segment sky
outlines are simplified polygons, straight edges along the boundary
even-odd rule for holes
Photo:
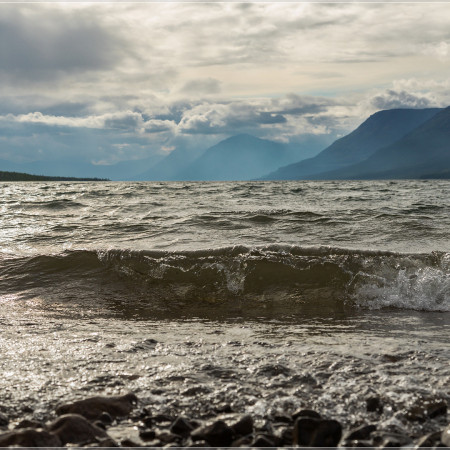
[[[352,130],[371,114],[382,109],[450,106],[450,3],[55,3],[0,3],[0,159],[18,162],[59,159],[85,161],[98,165],[110,165],[118,162],[168,154],[175,149],[206,148],[229,136],[245,133],[282,142],[296,142],[306,134],[342,136]]]

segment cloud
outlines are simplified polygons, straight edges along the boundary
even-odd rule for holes
[[[436,99],[428,93],[424,94],[418,93],[411,93],[404,90],[399,91],[390,89],[383,93],[375,96],[370,100],[371,105],[378,110],[400,108],[424,108],[436,106]]]
[[[78,10],[60,5],[49,7],[41,5],[15,5],[1,4],[0,9],[0,72],[4,77],[9,78],[16,83],[20,80],[37,81],[47,83],[64,75],[111,69],[120,63],[125,54],[126,46],[124,41],[114,32],[103,25],[99,16],[89,14],[89,10]]]
[[[188,94],[201,94],[205,95],[212,94],[216,94],[220,93],[221,89],[221,82],[216,79],[210,78],[205,79],[191,80],[184,84],[180,90],[181,93]]]

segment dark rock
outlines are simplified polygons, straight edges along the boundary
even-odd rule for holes
[[[305,418],[299,417],[294,424],[293,441],[294,445],[320,447],[336,447],[340,440],[342,435],[342,428],[339,422],[332,420],[328,420],[303,417]]]
[[[15,426],[15,429],[32,428],[44,428],[44,424],[36,420],[24,419]]]
[[[276,447],[275,440],[268,436],[264,435],[257,435],[253,441],[251,442],[250,447]]]
[[[298,410],[292,414],[292,419],[295,421],[297,418],[302,417],[307,417],[312,418],[321,419],[321,415],[318,413],[312,410],[306,409],[302,409]]]
[[[245,436],[250,434],[253,433],[254,425],[253,418],[249,415],[244,415],[239,421],[235,423],[230,427],[235,435],[236,436]]]
[[[107,412],[103,412],[99,417],[98,419],[106,425],[110,425],[113,423],[113,419],[109,413]]]
[[[356,448],[354,447],[360,448],[369,447],[373,448],[373,445],[371,441],[369,440],[351,440],[349,441],[345,441],[343,447],[348,448]]]
[[[429,418],[433,418],[438,416],[447,414],[447,405],[446,401],[438,399],[421,399],[414,405],[410,408],[406,415],[406,418],[411,421],[416,421],[423,422]]]
[[[160,424],[165,422],[169,422],[172,423],[176,418],[176,417],[165,414],[158,414],[151,417],[152,422]]]
[[[214,408],[214,410],[217,414],[228,413],[232,413],[233,411],[230,405],[231,404],[225,403],[227,404],[218,405],[218,406]]]
[[[189,436],[191,432],[195,429],[194,425],[192,424],[186,419],[182,417],[178,417],[172,424],[170,428],[170,431],[175,434],[185,437]]]
[[[51,432],[59,438],[63,445],[68,443],[73,444],[86,444],[94,442],[98,439],[104,439],[109,437],[104,430],[92,424],[83,416],[76,414],[68,414],[60,417],[50,424],[48,428],[50,432]]]
[[[96,447],[109,448],[114,447],[118,447],[118,444],[111,438],[110,437],[103,439],[99,439],[96,445]]]
[[[293,428],[291,427],[287,427],[289,428],[285,428],[281,433],[282,445],[285,446],[291,446],[293,442]]]
[[[2,413],[0,413],[0,427],[4,427],[8,426],[9,422],[8,418]]]
[[[57,415],[68,414],[78,414],[83,416],[90,420],[95,420],[100,418],[103,413],[108,413],[112,418],[123,417],[129,414],[137,403],[138,399],[134,394],[130,393],[122,396],[110,397],[94,397],[72,403],[59,406],[56,410]]]
[[[233,435],[233,430],[223,421],[219,420],[211,424],[197,429],[191,433],[191,438],[195,441],[200,440],[204,440],[214,447],[221,446],[229,446],[232,441]]]
[[[209,448],[211,446],[205,441],[198,441],[188,446],[187,448],[205,448],[205,447]]]
[[[42,429],[25,428],[17,431],[13,431],[0,435],[0,447],[18,446],[21,447],[61,447],[63,444],[57,435],[56,437],[54,434]]]
[[[273,421],[276,423],[282,423],[289,424],[293,423],[294,419],[293,420],[292,416],[281,414],[283,415],[276,415],[273,417]]]
[[[435,446],[439,444],[441,440],[441,432],[439,431],[437,432],[431,433],[426,435],[419,439],[417,443],[416,444],[416,448],[427,447],[431,447]]]
[[[132,440],[128,438],[124,438],[126,439],[121,440],[120,445],[122,447],[141,447],[139,444]]]
[[[187,389],[181,393],[181,395],[186,396],[195,396],[201,394],[207,394],[211,392],[211,390],[205,386],[194,386],[192,387]]]
[[[450,447],[450,426],[449,424],[442,432],[441,437],[441,441],[445,446]]]
[[[139,437],[144,441],[151,441],[155,439],[156,435],[155,431],[153,430],[142,430],[141,432],[140,430]]]
[[[383,412],[383,405],[381,399],[377,396],[373,396],[375,397],[370,397],[366,399],[366,410],[369,412],[376,412],[380,414]]]
[[[398,355],[384,354],[383,356],[382,354],[382,359],[384,362],[395,363],[400,361],[404,358],[402,356]]]
[[[160,442],[164,445],[172,443],[181,439],[181,436],[179,436],[169,432],[164,431],[157,434],[156,437]]]
[[[106,430],[106,426],[102,421],[98,420],[96,421],[94,421],[93,424],[98,427],[104,430]]]
[[[375,431],[376,431],[376,426],[374,425],[364,425],[359,427],[349,431],[349,432],[344,438],[345,441],[364,440],[366,440],[370,438],[370,434]]]
[[[233,441],[230,446],[233,447],[249,447],[250,445],[253,441],[253,437],[252,435],[248,435],[246,436],[241,437],[238,439]]]

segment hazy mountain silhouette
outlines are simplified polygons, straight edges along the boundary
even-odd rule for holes
[[[111,165],[101,165],[75,160],[38,161],[23,163],[17,163],[5,160],[0,160],[0,170],[7,171],[54,177],[55,176],[67,177],[100,178],[106,178],[114,180],[125,180],[130,179],[138,173],[155,165],[161,158],[159,154],[145,159],[124,161]]]
[[[318,174],[315,179],[375,179],[410,178],[449,178],[450,170],[450,106],[435,114],[432,118],[415,129],[396,142],[380,149],[363,162],[335,171]]]
[[[152,167],[146,170],[137,171],[138,175],[133,176],[132,180],[143,181],[169,181],[178,180],[178,173],[182,170],[203,153],[205,149],[191,149],[177,148],[167,155],[167,156]]]
[[[221,181],[232,180],[247,180],[256,178],[289,162],[300,159],[306,145],[312,152],[319,152],[325,141],[325,137],[309,137],[302,143],[284,144],[255,137],[248,134],[240,134],[224,140],[206,150],[203,154],[176,175],[176,179],[183,180],[217,180]]]
[[[315,178],[316,174],[327,172],[355,164],[366,159],[380,149],[398,140],[415,128],[433,117],[441,109],[435,108],[428,109],[398,109],[379,111],[371,116],[355,130],[346,136],[336,141],[316,156],[281,168],[263,177],[270,180],[281,179],[306,179]]]

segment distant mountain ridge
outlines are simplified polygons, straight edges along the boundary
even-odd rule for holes
[[[164,159],[148,170],[135,177],[136,180],[161,180],[220,181],[248,180],[259,177],[272,170],[294,161],[315,155],[331,141],[330,137],[326,135],[322,136],[308,135],[301,136],[298,141],[287,144],[259,138],[248,134],[238,134],[230,137],[219,142],[206,150],[198,151],[196,155],[191,151],[176,149]]]
[[[339,139],[313,158],[308,159],[283,167],[261,178],[271,180],[284,179],[317,179],[318,174],[329,172],[364,161],[378,150],[396,141],[437,114],[442,109],[436,108],[426,109],[396,109],[379,111],[371,116],[355,130],[344,137]]]
[[[106,179],[94,178],[87,178],[67,177],[45,176],[39,175],[35,175],[24,173],[16,172],[0,171],[0,182],[13,181],[94,181],[98,182],[105,181],[110,181]]]
[[[450,106],[440,111],[427,121],[413,130],[397,141],[378,150],[366,160],[339,170],[317,174],[315,179],[381,179],[404,178],[449,178],[450,170]]]

